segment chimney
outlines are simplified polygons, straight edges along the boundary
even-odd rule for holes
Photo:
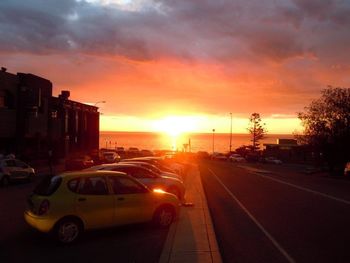
[[[1,67],[1,72],[6,72],[7,70],[7,68],[3,67]]]
[[[61,91],[61,95],[60,93],[59,98],[63,99],[64,100],[68,100],[68,99],[70,96],[70,91],[64,90],[66,91]]]

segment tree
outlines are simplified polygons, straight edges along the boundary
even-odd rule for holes
[[[319,154],[326,160],[333,175],[334,174],[338,173],[344,168],[344,164],[350,159],[350,89],[328,86],[326,89],[322,90],[320,99],[315,100],[308,106],[304,108],[305,111],[298,114],[299,119],[301,120],[304,127],[304,140]]]
[[[249,125],[247,129],[251,135],[252,137],[251,142],[252,140],[252,148],[253,152],[259,149],[259,141],[264,138],[267,131],[264,124],[261,123],[262,121],[259,113],[252,113],[249,119]]]

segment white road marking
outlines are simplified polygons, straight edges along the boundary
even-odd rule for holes
[[[291,263],[295,263],[296,262],[286,251],[276,240],[259,222],[248,210],[239,200],[224,184],[212,170],[208,168],[208,169],[216,179],[222,186],[226,191],[232,198],[250,218],[258,227],[273,244],[287,260],[287,261]]]
[[[307,188],[291,183],[278,179],[272,177],[265,174],[263,175],[257,172],[251,172],[254,174],[266,179],[273,181],[290,186],[291,187],[304,191],[317,195],[330,199],[336,201],[349,205],[350,205],[350,201],[340,198],[335,197],[331,195],[330,195],[317,191]]]

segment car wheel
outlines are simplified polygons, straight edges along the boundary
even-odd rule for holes
[[[80,221],[74,218],[67,218],[58,222],[55,228],[55,234],[57,241],[58,241],[63,244],[69,244],[75,242],[83,231],[83,229],[82,225]]]
[[[163,228],[169,227],[175,219],[175,211],[173,207],[169,206],[162,206],[164,207],[160,207],[156,212],[154,216],[154,222],[156,226]]]
[[[167,192],[175,195],[175,197],[176,195],[178,199],[181,200],[181,195],[179,189],[175,187],[170,187],[167,191]]]
[[[7,187],[10,183],[10,181],[8,177],[9,176],[4,176],[2,179],[1,184],[3,187]]]

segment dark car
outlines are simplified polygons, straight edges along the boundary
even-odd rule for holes
[[[94,165],[94,162],[90,156],[86,155],[76,155],[78,156],[73,156],[67,159],[66,158],[65,165],[66,170],[70,170],[71,171],[76,170],[80,170],[88,168]]]

